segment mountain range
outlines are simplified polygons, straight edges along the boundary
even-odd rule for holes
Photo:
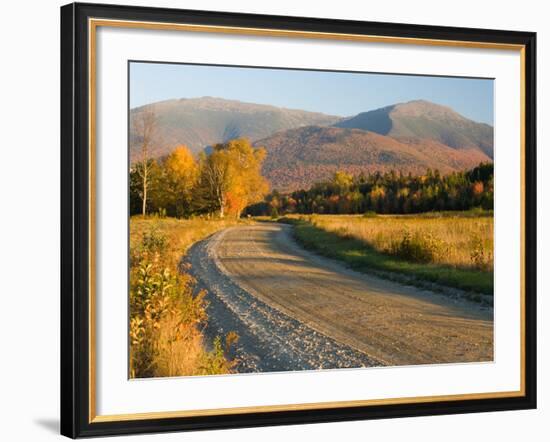
[[[338,169],[353,173],[395,170],[405,173],[424,173],[428,167],[444,173],[472,168],[482,162],[493,161],[493,126],[470,120],[448,107],[422,100],[396,104],[345,118],[332,115],[210,97],[189,99],[167,100],[132,109],[131,115],[145,110],[154,112],[157,122],[156,134],[151,155],[158,158],[168,154],[176,145],[186,144],[195,154],[214,144],[245,136],[257,146],[265,147],[268,153],[262,170],[274,189],[286,191],[309,187],[312,183],[328,178]],[[131,126],[130,131],[130,160],[135,161],[139,152],[139,141]]]
[[[158,128],[157,132],[158,138],[154,144],[155,148],[151,155],[158,157],[168,154],[176,145],[183,144],[189,147],[194,153],[198,153],[206,147],[214,144],[228,141],[235,138],[246,137],[252,141],[269,136],[276,132],[308,125],[330,125],[340,120],[340,117],[299,110],[281,108],[268,105],[256,104],[210,97],[199,98],[167,100],[132,109],[131,115],[146,110],[153,111],[157,120]],[[133,151],[131,142],[131,155],[137,153],[134,145]]]

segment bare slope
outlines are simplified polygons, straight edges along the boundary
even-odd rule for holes
[[[397,138],[413,138],[432,139],[456,149],[469,149],[476,148],[482,150],[488,157],[493,158],[493,129],[490,125],[475,122],[461,115],[450,108],[423,100],[418,100],[409,102],[397,104],[371,111],[361,113],[353,117],[335,123],[336,127],[362,129]]]
[[[339,117],[317,113],[259,104],[255,104],[210,97],[169,100],[155,103],[130,110],[131,115],[146,110],[152,110],[156,115],[158,122],[157,136],[153,144],[152,156],[159,157],[168,153],[177,145],[184,144],[191,148],[194,152],[198,152],[210,145],[226,141],[234,138],[245,137],[254,140],[266,137],[278,131],[309,125],[329,125],[339,120]],[[131,160],[134,160],[137,150],[135,134],[131,126]]]

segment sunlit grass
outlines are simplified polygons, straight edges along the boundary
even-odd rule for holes
[[[470,213],[454,213],[456,214],[408,215],[297,215],[286,217],[286,221],[296,223],[294,233],[297,240],[306,247],[324,255],[344,261],[356,269],[364,271],[374,270],[388,272],[396,277],[411,277],[415,280],[433,282],[446,286],[492,295],[493,291],[493,221],[491,213],[477,215]]]
[[[180,267],[181,258],[192,244],[236,222],[232,221],[198,219],[194,220],[182,220],[166,218],[140,218],[130,219],[130,374],[131,378],[222,374],[230,372],[234,362],[226,357],[229,346],[238,340],[238,336],[231,332],[208,343],[203,336],[202,327],[207,318],[205,296],[205,291],[196,292],[194,279]]]
[[[467,217],[457,216],[431,217],[407,215],[403,216],[379,215],[375,217],[322,215],[310,217],[311,222],[318,227],[341,236],[359,240],[380,252],[417,261],[467,268],[492,271],[494,242],[492,217]]]
[[[231,219],[205,219],[201,218],[189,219],[163,218],[135,216],[130,218],[130,250],[135,250],[142,240],[144,232],[155,231],[163,235],[166,239],[166,247],[163,253],[163,258],[169,266],[175,269],[182,257],[193,244],[220,230],[238,223],[238,221]]]

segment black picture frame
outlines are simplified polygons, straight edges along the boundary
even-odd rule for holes
[[[72,3],[61,8],[61,434],[72,438],[109,435],[245,427],[433,415],[536,408],[536,93],[536,33],[524,32],[338,20],[157,8]],[[347,407],[190,417],[174,417],[96,422],[90,420],[89,334],[90,330],[89,281],[90,247],[88,238],[90,189],[88,175],[90,163],[88,148],[89,131],[88,18],[98,18],[168,23],[180,23],[262,29],[274,29],[323,33],[366,35],[520,45],[524,48],[524,79],[525,83],[524,120],[524,221],[525,243],[524,266],[525,315],[524,352],[524,396]]]

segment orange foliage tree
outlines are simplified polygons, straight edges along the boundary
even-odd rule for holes
[[[252,147],[249,141],[245,139],[237,139],[221,144],[214,145],[212,154],[201,157],[200,172],[196,195],[198,201],[202,208],[210,212],[216,211],[222,218],[227,215],[240,217],[244,208],[262,200],[269,189],[267,181],[261,174],[261,167],[266,155],[265,149]]]

